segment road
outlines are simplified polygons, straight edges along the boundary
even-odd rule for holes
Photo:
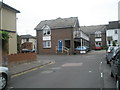
[[[92,51],[88,53],[80,55],[41,55],[41,59],[49,59],[55,61],[55,63],[51,65],[46,66],[42,68],[37,69],[23,75],[16,77],[12,78],[10,82],[9,81],[8,89],[13,88],[115,88],[115,81],[114,79],[110,77],[110,66],[106,64],[105,57],[105,51]]]

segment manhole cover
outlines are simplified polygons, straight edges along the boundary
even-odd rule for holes
[[[71,67],[82,66],[84,64],[82,63],[65,63],[67,64],[63,64],[62,67]]]

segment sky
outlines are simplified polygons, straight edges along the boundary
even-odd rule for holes
[[[34,29],[40,22],[44,20],[48,20],[55,19],[59,17],[64,18],[74,17],[78,17],[80,26],[100,25],[101,25],[110,23],[108,22],[110,21],[114,21],[118,20],[118,3],[120,0],[3,0],[3,2],[20,11],[22,13],[18,13],[17,16],[17,31],[18,35],[23,35],[30,34],[34,36],[36,36],[36,32]]]

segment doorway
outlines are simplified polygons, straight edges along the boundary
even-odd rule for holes
[[[70,48],[70,40],[65,40],[65,47]]]

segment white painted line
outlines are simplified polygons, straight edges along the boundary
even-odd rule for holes
[[[93,71],[88,71],[91,73]]]
[[[103,77],[103,73],[101,73],[101,79]]]

